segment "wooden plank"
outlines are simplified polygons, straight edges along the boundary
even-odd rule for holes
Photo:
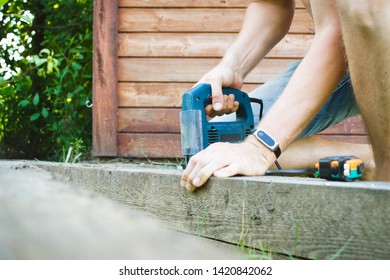
[[[119,81],[124,82],[128,81],[135,82],[196,82],[205,74],[219,63],[221,59],[198,59],[168,58],[120,58],[118,61],[118,77]],[[288,65],[293,60],[285,59],[264,59],[259,64],[246,78],[244,82],[251,83],[264,83],[283,71],[286,70]]]
[[[152,133],[180,133],[180,113],[181,109],[175,108],[132,108],[130,109],[118,109],[118,132],[136,132],[145,133],[143,132]]]
[[[138,33],[134,34],[128,33],[120,33],[118,36],[118,56],[121,57],[222,57],[228,48],[238,35],[236,34],[202,34],[174,33]],[[290,34],[283,38],[267,56],[268,57],[302,58],[306,53],[313,39],[313,35]]]
[[[368,135],[344,135],[326,134],[318,134],[322,137],[339,141],[354,143],[362,143],[366,144],[370,143],[370,141]]]
[[[347,119],[335,125],[330,127],[322,132],[320,133],[323,134],[347,134],[362,135],[366,135],[367,133],[362,117],[359,115]]]
[[[339,259],[355,260],[360,259],[372,259],[379,260],[390,259],[390,184],[385,182],[334,182],[317,179],[267,176],[244,176],[226,179],[220,178],[211,178],[206,185],[193,193],[189,193],[180,187],[181,172],[165,166],[150,166],[146,167],[126,165],[107,166],[82,164],[62,165],[53,166],[46,163],[36,162],[38,166],[69,178],[72,182],[105,196],[117,202],[147,213],[151,216],[161,219],[168,226],[177,230],[232,244],[244,244],[250,248],[270,248],[272,253],[277,252],[312,259],[328,259],[335,255]]]
[[[171,83],[167,84],[163,83],[118,83],[118,103],[119,107],[181,107],[181,98],[182,94],[193,86],[193,83],[187,83],[181,84]]]
[[[180,133],[180,122],[179,118],[180,108],[123,108],[118,110],[118,132],[150,132],[173,133]],[[356,116],[348,119],[321,132],[318,134],[325,135],[367,135],[362,121],[360,116]]]
[[[181,107],[182,97],[183,93],[191,89],[194,83],[125,83],[118,83],[118,107]],[[244,84],[242,90],[248,93],[260,85],[261,84]]]
[[[131,8],[119,8],[118,28],[120,32],[199,32],[203,33],[224,32],[237,33],[241,28],[242,22],[244,18],[245,9],[239,9],[235,8],[229,9],[175,9],[176,8],[168,9],[159,8],[153,9]],[[289,33],[301,33],[312,34],[314,29],[312,19],[308,13],[304,10],[296,10],[293,21]]]
[[[177,7],[210,7],[221,8],[228,7],[245,8],[250,1],[248,0],[244,1],[240,0],[219,0],[221,1],[209,0],[200,1],[198,0],[183,0],[179,1],[175,0],[119,0],[119,7],[149,7],[147,8],[156,7],[165,7],[163,8],[170,7],[168,8]],[[301,0],[296,0],[296,8],[305,8]]]
[[[180,134],[152,133],[118,133],[118,156],[124,157],[139,158],[162,159],[182,158],[181,147],[181,141]],[[358,136],[352,135],[321,135],[321,137],[334,140],[355,143],[370,143],[367,136],[359,135]]]
[[[117,148],[116,124],[117,124],[115,112],[117,108],[117,48],[115,43],[117,36],[117,0],[112,1],[96,0],[94,6],[94,23],[93,34],[94,38],[93,67],[93,143],[92,154],[95,156],[116,156]]]
[[[175,0],[119,0],[119,7],[146,7],[150,8],[159,7],[165,8],[170,7],[168,8],[177,7],[188,7],[197,8],[204,7],[223,8],[228,7],[245,8],[249,2],[249,0],[244,1],[240,0],[224,0],[220,1],[210,0],[203,1],[195,0],[183,0],[179,1]]]
[[[156,158],[160,159],[169,158],[182,158],[181,147],[181,143],[180,134],[163,134],[141,133],[118,133],[118,156],[136,158]]]

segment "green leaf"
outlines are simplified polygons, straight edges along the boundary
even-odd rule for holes
[[[22,108],[26,107],[29,103],[29,101],[27,100],[23,100],[19,102],[18,107]]]
[[[40,68],[37,73],[39,75],[37,76],[44,77],[45,77],[45,73],[46,74],[44,69],[42,68]]]
[[[5,96],[9,95],[9,96],[13,94],[14,92],[14,90],[12,86],[7,86],[2,89],[1,90],[1,95]]]
[[[4,6],[8,1],[9,0],[0,0],[0,7]]]
[[[43,107],[41,113],[44,118],[46,119],[48,117],[49,113],[47,109],[47,108],[44,107],[44,109]]]
[[[36,113],[32,115],[31,114],[30,121],[31,122],[32,122],[36,120],[40,117],[41,114],[40,113]]]
[[[58,123],[57,122],[53,122],[52,125],[52,129],[53,131],[57,131],[58,129]]]
[[[33,99],[33,103],[34,105],[38,105],[40,100],[39,94],[37,93],[36,93]]]
[[[30,77],[28,75],[25,79],[20,82],[17,86],[17,90],[20,91],[24,92],[29,90],[30,89],[32,85],[32,81]]]
[[[73,63],[71,64],[73,69],[75,70],[79,70],[83,68],[82,67],[79,63],[75,62],[71,62]]]

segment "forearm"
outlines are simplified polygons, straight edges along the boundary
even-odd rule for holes
[[[239,35],[234,43],[230,46],[221,62],[221,65],[231,68],[241,81],[258,63],[286,34],[290,26],[294,12],[294,1],[280,0],[282,1],[251,1],[247,9],[243,25]]]
[[[295,72],[282,95],[259,125],[259,127],[263,129],[273,136],[279,143],[282,150],[286,149],[289,144],[296,139],[296,138],[312,120],[326,101],[344,75],[346,70],[346,66],[341,34],[337,28],[330,26],[328,28],[324,28],[315,38],[309,51]]]

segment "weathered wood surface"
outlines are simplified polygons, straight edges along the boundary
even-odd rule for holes
[[[241,28],[246,9],[239,9],[235,8],[227,9],[202,8],[192,9],[182,9],[171,8],[167,9],[159,8],[152,9],[136,8],[120,8],[118,11],[118,28],[120,32],[195,32],[199,33],[222,32],[237,33]],[[295,33],[312,34],[314,29],[312,20],[309,14],[304,10],[296,10],[293,21],[289,31],[291,33]]]
[[[94,5],[94,25],[93,34],[94,38],[93,67],[93,145],[92,154],[95,156],[112,156],[117,154],[117,139],[116,128],[117,122],[116,118],[117,102],[116,93],[117,89],[117,47],[115,43],[117,36],[117,0],[111,1],[95,0]]]
[[[69,182],[65,182],[47,172],[31,164],[0,161],[0,259],[21,260],[78,260],[93,259],[113,260],[172,259],[215,259],[238,258],[238,251],[223,249],[200,238],[167,229],[166,225],[142,213],[121,205]]]
[[[302,179],[279,177],[239,177],[228,179],[213,178],[201,189],[193,193],[189,193],[180,187],[180,172],[166,168],[145,168],[126,166],[98,165],[65,165],[42,163],[37,162],[36,165],[47,170],[64,175],[74,182],[114,200],[147,213],[162,220],[174,229],[195,234],[230,243],[245,243],[246,246],[259,248],[260,241],[266,249],[270,244],[271,251],[295,255],[300,257],[325,259],[329,258],[346,245],[339,257],[341,259],[390,259],[390,184],[377,182],[356,182],[352,183],[332,182],[316,179]]]

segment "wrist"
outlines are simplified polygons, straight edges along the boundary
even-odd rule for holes
[[[232,73],[233,74],[235,83],[243,84],[243,81],[245,77],[243,69],[241,69],[242,63],[239,62],[237,56],[228,55],[224,57],[220,63],[220,66],[224,68],[229,68]]]
[[[245,140],[245,142],[250,144],[254,146],[258,152],[259,156],[262,155],[263,155],[267,162],[270,167],[276,160],[277,159],[275,153],[258,140],[254,135],[249,135]]]
[[[253,134],[258,141],[274,153],[277,159],[279,157],[281,153],[281,148],[280,150],[279,144],[272,136],[262,129],[257,129]]]

